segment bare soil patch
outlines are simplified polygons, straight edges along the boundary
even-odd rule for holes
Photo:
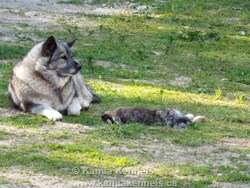
[[[0,28],[0,39],[3,41],[15,43],[21,40],[26,40],[28,39],[37,42],[43,40],[32,35],[32,30],[28,36],[21,32],[24,29],[36,28],[45,29],[51,27],[57,27],[58,30],[60,30],[60,24],[57,23],[62,20],[67,23],[69,21],[77,26],[90,25],[96,24],[89,21],[84,18],[84,15],[89,14],[104,15],[108,15],[119,14],[125,11],[124,7],[118,7],[114,8],[104,7],[89,5],[85,3],[84,6],[79,6],[68,4],[58,4],[56,0],[32,0],[28,1],[24,0],[4,0],[0,2],[0,24],[5,26]],[[83,16],[76,16],[81,15]]]
[[[171,83],[169,84],[176,85],[184,87],[188,87],[192,80],[190,79],[192,78],[181,76],[177,76],[177,77],[169,82]]]
[[[20,111],[19,111],[15,109],[1,108],[0,109],[0,117],[12,117],[17,115],[17,113],[18,115]]]

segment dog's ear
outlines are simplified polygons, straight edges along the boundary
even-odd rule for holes
[[[44,43],[42,47],[42,55],[46,57],[51,56],[54,52],[57,47],[57,45],[54,37],[52,36],[50,36]]]
[[[73,40],[66,43],[69,48],[71,48],[74,44],[77,39],[76,37],[74,40],[73,38]]]

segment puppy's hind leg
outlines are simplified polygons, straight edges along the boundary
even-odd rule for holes
[[[51,120],[56,121],[60,120],[64,116],[57,111],[50,107],[51,106],[38,104],[36,105],[32,105],[34,106],[30,107],[30,112],[34,114],[39,114],[44,116]]]

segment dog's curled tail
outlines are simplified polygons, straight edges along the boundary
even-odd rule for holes
[[[100,97],[93,93],[91,94],[93,94],[93,98],[91,102],[92,103],[100,103],[101,101]]]
[[[190,121],[191,122],[196,122],[201,123],[206,121],[206,117],[204,116],[196,116],[195,118],[193,114],[186,114],[186,116]]]

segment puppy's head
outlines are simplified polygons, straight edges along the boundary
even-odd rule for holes
[[[47,57],[50,59],[49,60],[46,64],[46,68],[53,71],[59,76],[64,77],[68,77],[73,75],[79,72],[81,68],[81,65],[74,60],[72,56],[71,49],[71,48],[74,44],[76,40],[76,39],[73,40],[69,42],[62,43],[56,42],[55,37],[51,36],[43,43],[42,48],[41,54],[43,57]]]
[[[108,124],[121,124],[121,119],[119,117],[111,115],[113,114],[109,112],[106,112],[101,116],[102,120]]]

